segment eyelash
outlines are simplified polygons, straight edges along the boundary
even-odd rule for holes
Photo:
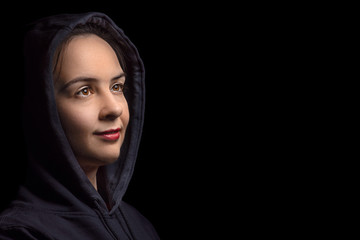
[[[94,93],[94,91],[88,86],[86,86],[82,88],[75,94],[81,97],[87,97]],[[115,93],[123,93],[125,88],[123,83],[117,83],[113,85],[112,84],[110,91],[114,92]],[[113,90],[113,89],[115,86],[118,87],[118,90]]]
[[[111,89],[115,88],[113,87],[117,85],[119,86],[119,90],[115,90],[115,92],[117,92],[121,93],[119,92],[123,93],[124,91],[124,84],[122,83],[118,83],[114,84],[111,88]]]

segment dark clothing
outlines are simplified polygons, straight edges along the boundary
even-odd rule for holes
[[[109,17],[101,13],[86,13],[84,14],[67,14],[54,16],[42,19],[30,25],[26,35],[24,48],[25,56],[25,73],[26,91],[24,105],[24,127],[28,152],[28,168],[25,184],[21,186],[17,197],[5,211],[0,215],[0,239],[62,239],[66,240],[103,239],[160,239],[150,222],[135,209],[122,200],[132,175],[136,159],[142,131],[144,112],[144,67],[136,48],[124,34]],[[127,71],[126,82],[128,90],[125,94],[129,106],[130,120],[119,158],[115,163],[99,168],[97,176],[98,192],[92,185],[78,163],[72,151],[59,119],[54,96],[52,66],[54,54],[57,47],[76,25],[89,22],[94,23],[112,31],[116,38],[125,42],[125,52],[127,64]]]

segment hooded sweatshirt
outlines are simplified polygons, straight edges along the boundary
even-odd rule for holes
[[[92,12],[83,14],[66,14],[53,16],[38,20],[30,25],[24,40],[25,66],[25,86],[26,90],[24,98],[24,129],[28,152],[28,163],[26,180],[19,190],[17,197],[0,216],[0,239],[61,239],[68,240],[75,239],[79,240],[90,239],[135,239],[142,240],[159,238],[151,223],[134,208],[122,200],[127,188],[133,172],[141,136],[144,117],[144,67],[136,48],[124,34],[109,17],[101,13]],[[119,158],[116,162],[99,168],[97,176],[98,191],[94,188],[77,161],[61,124],[56,105],[54,91],[52,66],[54,54],[57,48],[75,26],[89,22],[99,25],[107,29],[115,30],[116,38],[125,42],[127,61],[127,75],[126,83],[128,90],[125,94],[129,107],[130,119]]]

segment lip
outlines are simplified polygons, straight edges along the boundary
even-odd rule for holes
[[[109,129],[105,131],[99,132],[94,132],[94,135],[96,135],[100,137],[105,140],[114,141],[118,140],[120,137],[120,132],[121,128],[118,128],[114,129]]]

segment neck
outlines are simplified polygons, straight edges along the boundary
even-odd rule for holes
[[[97,180],[96,176],[97,176],[98,167],[90,166],[81,166],[84,172],[88,178],[89,180],[96,190],[97,190]]]

